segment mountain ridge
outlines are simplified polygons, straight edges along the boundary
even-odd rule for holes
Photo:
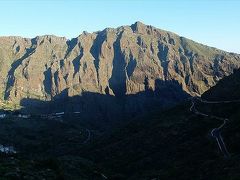
[[[102,94],[107,94],[115,96],[123,96],[129,94],[135,94],[146,90],[145,83],[147,79],[149,88],[153,90],[156,88],[154,82],[158,79],[165,81],[176,80],[181,86],[185,92],[191,95],[200,95],[215,84],[221,78],[232,73],[233,69],[240,67],[240,55],[226,52],[221,50],[200,44],[171,32],[159,29],[149,25],[146,25],[140,22],[137,22],[130,26],[121,26],[117,28],[107,28],[101,31],[90,33],[84,32],[77,37],[69,40],[64,37],[53,36],[51,35],[38,36],[34,38],[8,37],[0,37],[0,70],[1,74],[0,81],[0,89],[2,96],[2,101],[12,104],[19,104],[20,100],[24,98],[32,98],[49,101],[54,99],[56,95],[71,96],[80,95],[84,92],[90,92]]]
[[[224,50],[219,48],[215,46],[210,46],[205,43],[202,43],[192,39],[191,38],[180,35],[176,32],[171,31],[164,29],[158,28],[154,26],[145,24],[145,23],[141,21],[137,21],[131,25],[125,25],[119,26],[115,28],[113,27],[109,27],[105,28],[102,30],[98,30],[89,32],[85,30],[77,36],[76,37],[72,37],[68,38],[69,37],[62,35],[64,36],[52,34],[47,34],[37,35],[33,37],[28,37],[17,35],[6,35],[0,36],[0,38],[25,39],[29,39],[29,40],[42,37],[54,37],[62,39],[66,39],[66,41],[70,41],[74,39],[75,39],[83,34],[96,34],[105,31],[117,29],[121,29],[121,28],[134,26],[136,24],[140,24],[144,26],[147,26],[158,29],[165,32],[177,35],[178,36],[181,38],[184,38],[192,41],[201,45],[206,46],[210,48],[214,48],[214,49],[227,52],[227,53],[240,55],[240,53],[235,52],[231,51]]]

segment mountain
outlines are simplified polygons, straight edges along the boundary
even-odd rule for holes
[[[238,69],[239,70],[234,70],[234,73],[226,77],[220,81],[219,82],[216,86],[212,87],[209,91],[207,91],[201,95],[205,99],[211,100],[215,101],[213,100],[231,101],[235,101],[240,99],[240,90],[239,92],[240,86],[240,70]]]
[[[213,87],[204,93],[201,98],[205,101],[194,98],[188,99],[173,107],[146,112],[144,115],[137,114],[137,117],[131,118],[124,124],[115,128],[108,129],[104,132],[97,131],[94,126],[88,127],[81,124],[85,122],[80,118],[65,116],[57,120],[51,120],[47,119],[43,116],[32,116],[28,119],[23,118],[12,115],[0,121],[0,143],[1,147],[12,146],[16,149],[17,154],[8,154],[0,153],[0,175],[2,179],[107,179],[127,179],[131,180],[140,179],[146,180],[153,179],[239,179],[240,142],[240,125],[239,121],[240,117],[239,101],[234,101],[240,98],[239,89],[240,80],[239,75],[240,70],[235,70],[233,74],[222,79]],[[228,158],[224,157],[215,138],[212,136],[211,132],[223,124],[223,120],[219,120],[218,117],[228,118],[228,121],[221,130],[222,137],[230,154]],[[104,96],[102,100],[110,102],[113,96]],[[207,114],[209,116],[203,116],[195,111]],[[152,96],[151,90],[146,96]],[[208,103],[214,101],[218,103]]]
[[[84,150],[80,154],[94,161],[98,166],[102,168],[102,172],[111,179],[193,179],[239,179],[239,172],[240,168],[239,164],[240,156],[239,135],[240,125],[239,121],[240,117],[240,102],[235,101],[226,103],[222,102],[216,103],[206,103],[199,101],[194,103],[196,110],[203,113],[209,114],[211,116],[202,116],[191,111],[192,102],[188,100],[176,106],[162,111],[151,112],[142,116],[135,118],[127,125],[103,136],[97,139]],[[240,81],[238,69],[233,74],[219,81],[217,85],[204,93],[204,100],[223,101],[240,99],[240,94],[236,95],[235,91],[240,91],[239,85]],[[230,119],[222,129],[221,134],[223,139],[230,154],[230,158],[225,158],[219,148],[216,140],[211,134],[212,130],[222,125],[223,121],[216,118],[216,116]]]
[[[94,109],[99,114],[108,113],[114,108],[116,118],[121,112],[132,113],[146,111],[146,107],[148,107],[155,103],[157,107],[176,103],[190,96],[200,95],[213,86],[222,78],[227,75],[231,74],[233,70],[240,67],[240,55],[223,51],[197,43],[193,41],[170,32],[158,29],[152,26],[146,25],[140,22],[137,22],[130,26],[123,26],[115,29],[109,28],[102,31],[91,33],[84,32],[79,36],[70,40],[63,37],[49,36],[51,35],[39,36],[33,39],[17,37],[0,37],[0,90],[2,107],[13,109],[30,106],[32,108],[35,104],[64,99],[64,103],[58,103],[54,106],[56,111],[64,110],[85,112],[86,109]],[[43,108],[43,112],[49,111],[53,111],[54,108]],[[79,96],[76,100],[72,98],[67,102],[68,97],[74,97]],[[106,100],[105,96],[111,96]],[[38,110],[41,108],[34,108]]]
[[[197,111],[208,114],[213,116],[203,116],[190,111],[192,104],[191,100],[187,100],[175,106],[164,110],[157,110],[153,112],[148,112],[143,116],[138,116],[129,120],[124,126],[120,126],[101,134],[91,128],[90,139],[87,129],[78,122],[70,121],[68,116],[62,122],[58,121],[52,121],[33,116],[29,119],[23,119],[16,117],[0,120],[0,142],[5,145],[8,144],[13,145],[19,153],[12,155],[0,154],[0,176],[4,179],[104,179],[127,179],[131,180],[140,179],[146,180],[155,179],[228,179],[236,180],[239,179],[240,142],[240,125],[239,121],[240,117],[240,102],[210,104],[199,101],[195,102],[195,107]],[[240,83],[239,70],[235,70],[233,74],[220,80],[217,85],[211,88],[203,94],[202,98],[207,101],[223,101],[240,99],[240,95],[234,94],[235,90],[239,92],[238,85]],[[229,158],[225,158],[219,148],[215,138],[212,137],[211,133],[213,129],[220,126],[223,122],[213,117],[214,116],[224,117],[230,119],[222,130],[221,134],[231,156]]]

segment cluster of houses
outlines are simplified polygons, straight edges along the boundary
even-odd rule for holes
[[[9,117],[17,117],[27,119],[31,117],[31,115],[29,114],[23,114],[17,111],[14,112],[10,111],[0,111],[0,119],[3,119]]]
[[[13,146],[4,146],[0,144],[0,153],[9,154],[16,154],[17,153]]]
[[[6,114],[0,114],[0,119],[2,119],[6,117]]]
[[[0,119],[3,119],[9,117],[15,117],[27,119],[31,117],[31,115],[29,114],[23,114],[19,112],[4,111],[0,111]],[[55,112],[57,113],[48,114],[44,114],[40,115],[41,117],[42,118],[54,120],[62,121],[62,118],[65,114],[65,112]],[[1,144],[0,145],[0,153],[7,154],[15,154],[17,153],[13,146],[5,146]],[[67,114],[79,115],[81,113],[77,111],[76,112],[68,113]]]
[[[57,113],[46,114],[42,114],[41,117],[42,118],[53,120],[59,120],[65,115],[75,114],[76,115],[81,113],[79,112],[66,113],[64,112],[55,112]]]
[[[65,114],[64,112],[56,112],[58,113],[45,114],[41,114],[40,117],[44,119],[53,120],[62,121],[61,117],[62,118]]]
[[[9,111],[0,111],[0,119],[4,119],[8,117],[15,117],[27,119],[31,117],[31,115],[29,114],[24,114],[18,111],[13,111],[15,112]],[[64,112],[55,112],[57,113],[45,114],[41,114],[40,117],[46,119],[54,120],[58,120],[62,118],[66,113]],[[75,112],[68,113],[66,114],[69,115],[78,115],[81,113],[77,111]]]

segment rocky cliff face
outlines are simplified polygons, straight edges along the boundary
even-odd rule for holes
[[[65,38],[53,36],[41,36],[31,39],[16,37],[0,37],[0,89],[2,102],[17,104],[24,98],[29,98],[47,101],[51,100],[55,97],[66,97],[78,95],[87,92],[112,95],[118,97],[140,93],[147,90],[155,91],[158,85],[155,81],[170,82],[174,82],[180,85],[183,91],[191,95],[200,95],[218,82],[218,80],[232,73],[233,69],[240,67],[240,55],[226,52],[200,44],[170,32],[165,31],[137,22],[130,26],[123,26],[116,29],[109,28],[99,32],[91,33],[84,32],[76,38],[69,40]]]

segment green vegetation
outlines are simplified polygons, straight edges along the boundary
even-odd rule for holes
[[[4,110],[8,110],[13,111],[18,110],[22,108],[20,105],[15,103],[6,101],[2,101],[1,106],[0,108]]]
[[[190,52],[193,51],[193,52],[199,54],[197,55],[205,56],[210,58],[214,58],[214,57],[218,52],[219,51],[215,48],[209,47],[205,45],[198,43],[189,39],[181,37],[183,38],[181,38],[182,42],[182,45],[186,51]]]

